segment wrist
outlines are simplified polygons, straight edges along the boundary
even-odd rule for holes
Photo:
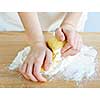
[[[45,41],[35,40],[37,41],[30,41],[29,44],[31,46],[40,45],[44,45],[45,47]]]
[[[42,34],[36,33],[32,33],[28,32],[27,34],[26,32],[28,43],[30,44],[34,44],[37,43],[35,44],[40,43],[44,43],[45,42],[44,35]]]
[[[71,33],[69,32],[76,32],[76,28],[73,24],[67,23],[63,23],[61,26],[61,29],[62,27],[63,31]]]

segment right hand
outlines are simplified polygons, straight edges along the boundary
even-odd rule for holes
[[[19,70],[24,77],[29,80],[37,82],[38,81],[43,82],[48,81],[41,75],[40,71],[41,73],[41,66],[44,70],[48,70],[50,66],[52,63],[52,53],[49,48],[46,47],[45,43],[39,42],[38,42],[33,45],[31,50],[29,54],[23,64],[22,67],[21,66]]]
[[[74,30],[70,29],[67,28],[67,24],[64,24],[63,26],[63,23],[61,27],[56,30],[56,34],[55,34],[58,39],[62,41],[65,41],[66,39],[67,42],[61,50],[61,53],[63,57],[71,56],[75,55],[79,52],[80,52],[82,45],[83,44],[81,36]]]

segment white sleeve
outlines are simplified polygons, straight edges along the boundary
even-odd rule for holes
[[[85,24],[87,20],[87,17],[88,13],[87,12],[83,12],[79,22],[76,29],[78,32],[84,32]]]
[[[18,15],[18,13],[12,12],[1,12],[0,15],[0,31],[24,31],[24,28],[20,19]]]

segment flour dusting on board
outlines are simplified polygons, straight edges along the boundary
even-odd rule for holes
[[[86,79],[88,79],[94,75],[96,71],[96,61],[97,51],[92,47],[85,46],[83,45],[80,52],[77,55],[73,56],[68,56],[68,57],[64,59],[65,58],[61,58],[60,49],[56,50],[57,53],[58,51],[56,58],[55,56],[55,60],[48,71],[44,72],[41,71],[41,74],[47,78],[48,80],[52,80],[56,78],[65,80],[69,80],[82,81],[82,80],[85,76]],[[17,54],[17,55],[13,61],[9,66],[10,71],[11,70],[14,70],[20,67],[21,67],[21,66],[25,60],[31,49],[31,47],[27,47],[25,48]],[[56,62],[57,59],[60,62]]]

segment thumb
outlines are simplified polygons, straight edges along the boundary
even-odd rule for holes
[[[71,34],[71,32],[68,36],[67,34],[67,40],[69,44],[73,47],[74,47],[75,34]]]
[[[65,39],[64,33],[62,32],[61,28],[57,28],[56,32],[55,33],[56,36],[58,40],[64,41]]]
[[[46,58],[45,59],[43,68],[47,71],[52,63],[52,53],[48,48],[47,51]]]

